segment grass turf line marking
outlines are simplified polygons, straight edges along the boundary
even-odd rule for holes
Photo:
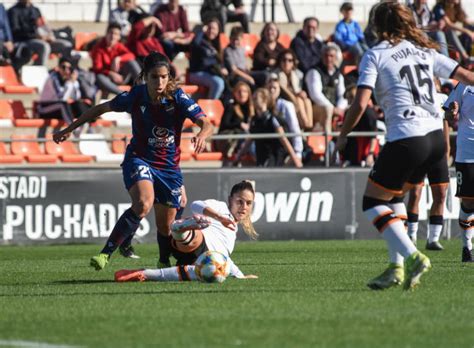
[[[80,346],[60,345],[38,342],[31,341],[13,340],[0,340],[0,346],[20,347],[35,348],[80,348]]]

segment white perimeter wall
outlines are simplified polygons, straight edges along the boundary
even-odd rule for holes
[[[39,8],[48,21],[95,21],[97,15],[99,0],[32,0],[35,6]],[[295,21],[300,22],[307,16],[316,16],[323,22],[335,22],[340,19],[338,10],[340,5],[343,1],[329,0],[288,0],[291,6]],[[354,13],[355,19],[363,22],[367,21],[368,13],[371,7],[378,0],[355,0],[354,5],[355,9]],[[200,22],[199,11],[202,0],[181,0],[180,3],[186,7],[188,11],[188,17],[191,22]],[[275,0],[276,8],[276,22],[287,22],[287,18],[285,14],[282,0]],[[103,0],[104,4],[100,19],[102,21],[107,21],[108,15],[108,2],[112,2],[112,8],[116,7],[116,0]],[[463,6],[471,19],[474,19],[474,0],[463,0]],[[255,20],[257,23],[262,21],[262,0],[259,0]],[[141,6],[147,9],[154,0],[138,0]],[[7,9],[17,2],[14,0],[5,0],[3,3]],[[266,0],[267,6],[267,22],[270,18],[270,6],[271,0]],[[251,0],[243,0],[250,14]],[[429,0],[430,5],[434,4],[435,0]]]

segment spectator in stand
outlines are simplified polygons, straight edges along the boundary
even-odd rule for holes
[[[321,52],[323,45],[322,41],[318,37],[319,20],[315,17],[306,17],[303,23],[303,29],[298,32],[293,40],[292,40],[290,48],[295,52],[298,62],[298,69],[302,71],[305,75],[308,70],[315,68],[320,63],[321,57]]]
[[[220,28],[224,31],[226,23],[231,22],[239,22],[246,33],[250,32],[249,31],[249,21],[248,16],[245,10],[242,0],[204,0],[200,11],[201,21],[204,23],[208,22],[210,19],[217,18],[220,24]],[[231,10],[228,8],[232,4],[235,10]]]
[[[219,21],[216,19],[211,19],[196,35],[191,44],[191,54],[189,68],[189,82],[192,84],[206,86],[208,89],[207,99],[219,99],[224,91],[226,84],[225,79],[229,73],[221,64],[221,52],[219,40]]]
[[[96,75],[98,87],[103,90],[107,95],[110,92],[116,94],[122,93],[118,86],[125,84],[132,84],[138,76],[140,72],[140,67],[135,58],[134,54],[127,49],[120,41],[121,35],[121,29],[119,24],[115,23],[110,23],[107,28],[106,36],[97,43],[93,48],[90,54],[93,62],[92,70]]]
[[[474,58],[470,57],[472,42],[474,38],[474,28],[471,23],[467,20],[467,15],[461,5],[460,0],[439,0],[433,9],[434,17],[436,21],[441,22],[441,25],[444,29],[448,44],[453,45],[458,52],[460,53],[463,64],[474,64]],[[461,37],[457,35],[461,32]],[[457,24],[459,21],[462,25]]]
[[[258,71],[265,71],[263,70],[272,71],[277,68],[277,58],[280,53],[285,49],[278,41],[279,35],[279,30],[274,22],[265,24],[261,32],[261,39],[256,46],[254,51],[253,64],[253,70]]]
[[[8,65],[12,63],[11,58],[13,54],[14,48],[13,39],[8,18],[7,13],[3,4],[0,4],[0,65]]]
[[[232,28],[230,35],[230,43],[224,50],[224,64],[229,73],[229,81],[231,85],[235,85],[238,81],[243,81],[250,85],[253,89],[256,86],[262,86],[265,84],[267,77],[267,73],[263,71],[251,71],[247,66],[247,59],[245,55],[245,50],[241,44],[242,37],[244,33],[243,28],[236,26]]]
[[[345,149],[343,153],[344,157],[344,166],[346,165],[368,167],[372,167],[375,161],[376,156],[378,153],[378,142],[376,136],[371,136],[365,137],[351,137],[349,138]],[[355,127],[353,131],[364,132],[377,132],[377,120],[379,119],[379,115],[374,108],[371,100],[369,100],[368,106],[358,123]],[[352,104],[356,93],[356,84],[348,87],[345,94],[349,104]]]
[[[233,99],[225,106],[225,110],[221,121],[218,134],[223,134],[227,135],[234,134],[244,134],[249,132],[250,124],[251,120],[255,114],[251,89],[249,85],[243,81],[239,81],[235,85],[232,91]],[[222,152],[225,158],[228,159],[232,158],[235,153],[238,152],[239,145],[243,141],[233,139],[229,140],[220,140],[215,143],[218,151]]]
[[[117,3],[118,7],[112,10],[109,15],[109,24],[116,23],[120,25],[121,31],[121,37],[125,40],[128,36],[132,28],[132,26],[138,18],[139,15],[145,13],[143,9],[137,5],[135,0],[118,0]]]
[[[146,56],[147,56],[154,51],[164,54],[166,54],[159,40],[155,35],[157,31],[161,29],[161,23],[159,19],[149,14],[142,14],[137,19],[133,25],[127,40],[127,47],[135,56],[141,66]]]
[[[439,50],[444,56],[449,56],[447,41],[445,33],[442,30],[440,23],[434,19],[434,15],[429,8],[427,4],[428,0],[416,0],[412,3],[408,7],[412,10],[417,27],[421,29],[426,32],[429,37],[437,42],[440,46]]]
[[[341,5],[340,10],[343,18],[336,26],[334,34],[334,41],[340,46],[343,51],[346,51],[353,55],[356,61],[359,62],[363,54],[368,48],[361,28],[358,22],[352,19],[353,13],[353,6],[351,2],[345,2]]]
[[[178,53],[188,51],[194,35],[189,29],[189,25],[186,11],[183,6],[179,5],[179,0],[169,0],[167,4],[163,4],[158,7],[154,13],[154,16],[160,20],[162,25],[160,37],[160,41],[163,46],[166,53],[170,60],[173,60]]]
[[[250,129],[250,133],[255,134],[269,134],[274,133],[284,135],[285,122],[278,116],[272,113],[274,107],[270,93],[267,89],[260,88],[255,91],[253,98],[255,109],[255,115],[251,120]],[[285,165],[285,161],[288,155],[296,167],[301,168],[302,164],[301,160],[297,157],[293,148],[289,140],[285,137],[278,138],[255,139],[257,167],[280,167]],[[252,143],[252,139],[247,139],[237,155],[236,161],[238,162],[243,154],[247,153],[247,149]]]
[[[49,57],[50,53],[57,53],[66,56],[70,54],[72,48],[72,44],[65,40],[55,39],[53,33],[44,20],[39,9],[32,5],[31,0],[19,0],[16,4],[8,10],[8,17],[13,38],[19,56],[25,56],[20,52],[26,48],[37,54],[38,58],[35,63],[37,65],[45,65]]]
[[[68,57],[60,57],[57,68],[52,71],[46,81],[41,94],[38,110],[39,116],[46,119],[55,118],[64,119],[68,125],[72,123],[73,119],[78,117],[92,106],[92,100],[87,98],[79,79],[79,74],[76,68],[75,61]]]
[[[294,104],[291,102],[281,98],[281,90],[278,75],[274,73],[272,73],[267,84],[267,89],[269,90],[272,101],[273,109],[271,110],[273,114],[281,117],[284,121],[286,125],[286,130],[290,133],[301,133],[301,128],[300,128]],[[289,138],[296,156],[299,160],[302,160],[303,150],[304,149],[302,136],[297,136]]]
[[[284,97],[289,100],[295,105],[300,127],[306,130],[311,130],[313,126],[313,112],[311,100],[303,89],[304,80],[304,76],[302,72],[296,68],[296,57],[294,53],[291,49],[285,49],[278,57],[278,66],[279,68],[278,73],[279,83]]]
[[[337,117],[342,118],[348,105],[348,103],[344,96],[345,90],[344,79],[337,65],[337,57],[340,50],[338,46],[334,43],[329,43],[323,48],[322,55],[322,63],[316,68],[309,71],[306,75],[305,80],[309,95],[313,103],[313,111],[315,127],[321,125],[326,132],[332,132],[332,121],[333,117]]]

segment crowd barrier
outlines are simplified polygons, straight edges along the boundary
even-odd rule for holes
[[[242,180],[251,180],[255,183],[256,197],[252,218],[260,240],[360,239],[380,238],[379,234],[366,220],[361,209],[362,196],[368,173],[367,169],[259,169],[193,169],[183,170],[184,180],[189,201],[210,198],[226,200],[232,185]],[[57,167],[39,168],[9,168],[0,169],[0,227],[0,245],[88,243],[104,243],[121,213],[130,206],[130,199],[123,185],[120,168],[61,168]],[[452,177],[447,201],[445,235],[450,237],[453,219],[453,236],[458,234],[456,221],[459,213],[459,202],[454,196],[456,180]],[[142,223],[136,235],[137,242],[156,242],[156,227],[153,212]],[[421,201],[420,210],[421,225],[419,235],[421,239],[424,234],[428,208],[431,200],[429,189],[425,187]],[[244,240],[248,239],[241,232],[237,238]],[[184,213],[189,215],[189,208]]]

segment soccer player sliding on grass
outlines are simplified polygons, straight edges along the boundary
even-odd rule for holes
[[[453,60],[440,54],[435,50],[438,46],[416,27],[412,13],[406,6],[391,1],[377,6],[374,17],[374,22],[380,42],[363,56],[359,69],[360,74],[356,96],[347,114],[335,148],[342,152],[347,142],[347,136],[360,119],[374,90],[378,101],[383,109],[387,126],[387,142],[370,172],[363,200],[363,209],[365,214],[387,241],[390,260],[389,267],[379,276],[369,281],[367,285],[372,289],[385,289],[402,283],[405,290],[413,289],[419,284],[421,276],[432,267],[429,258],[417,250],[407,234],[403,223],[399,216],[407,216],[406,209],[400,197],[415,184],[420,183],[426,174],[441,161],[445,160],[445,143],[443,135],[440,110],[436,103],[433,76],[444,78],[453,78],[469,84],[474,84],[474,74],[461,67]]]
[[[132,130],[133,136],[127,148],[122,166],[123,177],[126,188],[132,198],[132,206],[120,217],[100,254],[91,258],[90,264],[97,270],[103,269],[107,264],[113,252],[118,248],[136,232],[142,219],[154,208],[157,228],[157,238],[160,251],[159,266],[168,267],[171,248],[170,225],[175,219],[176,212],[179,207],[183,180],[179,165],[181,132],[185,118],[189,118],[201,128],[198,134],[192,139],[196,154],[204,150],[206,138],[212,134],[213,128],[199,106],[176,85],[170,74],[170,64],[168,59],[160,53],[153,52],[144,59],[144,67],[139,78],[145,80],[144,84],[134,86],[131,91],[122,93],[109,102],[98,105],[90,109],[66,128],[53,135],[54,141],[58,143],[66,140],[72,131],[83,124],[92,120],[109,111],[130,112],[132,119]]]
[[[234,248],[239,223],[250,238],[254,239],[258,236],[252,225],[250,218],[255,195],[252,185],[249,181],[242,181],[232,187],[227,203],[211,199],[203,201],[194,201],[191,205],[191,209],[194,215],[186,219],[174,221],[171,226],[172,235],[173,255],[177,260],[177,267],[157,269],[120,270],[115,273],[115,280],[119,282],[132,281],[183,281],[198,280],[193,264],[200,254],[208,250],[220,252],[226,256],[231,263],[230,276],[242,279],[258,278],[254,275],[244,275],[232,261],[230,256]]]

